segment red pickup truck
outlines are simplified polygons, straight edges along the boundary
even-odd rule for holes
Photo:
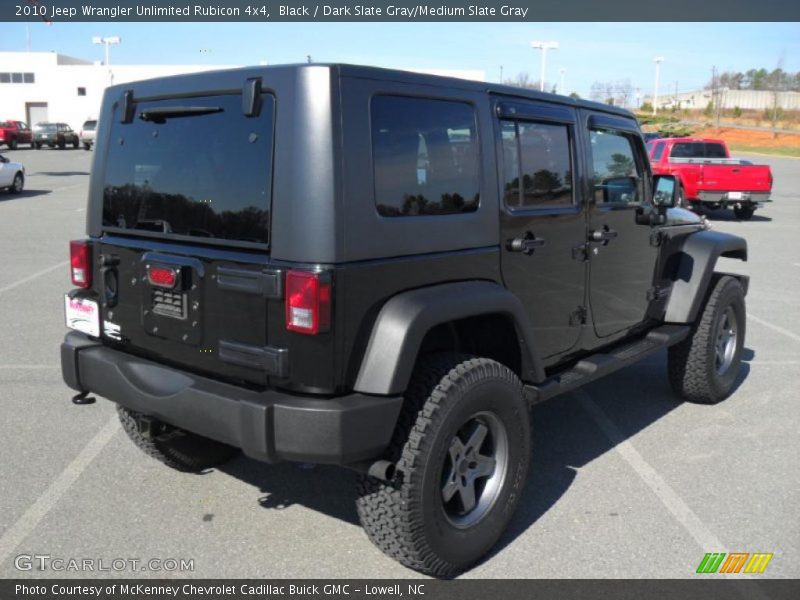
[[[652,140],[647,145],[653,173],[675,175],[681,183],[680,204],[689,208],[695,208],[701,205],[706,208],[715,209],[732,207],[737,218],[744,220],[750,219],[757,208],[769,201],[773,180],[770,167],[766,165],[755,165],[748,161],[731,158],[726,144],[721,140],[689,138],[685,137]]]
[[[12,120],[0,121],[0,145],[5,144],[11,149],[15,149],[19,143],[29,144],[32,149],[34,145],[32,130],[24,122]]]

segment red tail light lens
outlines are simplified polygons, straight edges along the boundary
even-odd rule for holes
[[[174,269],[166,267],[156,267],[152,266],[147,268],[147,275],[149,283],[154,286],[168,288],[170,289],[174,288],[177,281],[177,274]]]
[[[91,248],[88,242],[84,240],[76,240],[70,242],[70,250],[71,278],[73,285],[82,288],[90,288],[92,279],[91,260]]]
[[[289,271],[286,275],[286,330],[312,335],[327,331],[330,326],[331,304],[331,284],[326,274],[301,271]]]

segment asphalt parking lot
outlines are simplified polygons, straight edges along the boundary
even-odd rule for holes
[[[241,456],[222,468],[199,475],[178,474],[141,454],[120,430],[112,404],[102,399],[92,406],[74,406],[59,371],[59,344],[64,333],[63,294],[69,288],[67,240],[83,237],[88,176],[93,153],[80,150],[18,150],[4,154],[27,165],[27,191],[19,197],[0,193],[0,273],[0,407],[0,577],[140,576],[145,577],[418,577],[373,548],[359,527],[354,506],[354,474],[341,469],[287,464],[267,466]],[[798,406],[800,371],[800,160],[753,157],[772,166],[775,179],[774,202],[748,222],[739,222],[730,214],[710,216],[715,229],[745,236],[750,244],[750,262],[725,264],[725,268],[751,275],[745,360],[737,391],[717,407],[678,403],[668,387],[664,355],[636,365],[574,393],[554,399],[534,409],[535,452],[526,493],[510,528],[493,554],[464,577],[565,577],[692,578],[705,552],[770,552],[775,554],[763,577],[800,577],[800,413]],[[193,560],[193,571],[64,572],[16,569],[21,554],[83,559]]]

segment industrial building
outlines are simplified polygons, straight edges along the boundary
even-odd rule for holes
[[[106,65],[99,61],[93,62],[53,52],[0,52],[0,121],[10,119],[23,121],[31,125],[44,121],[68,123],[77,132],[85,120],[97,118],[104,89],[110,85],[164,76],[239,67],[243,65],[130,65],[116,64]],[[479,70],[434,70],[423,70],[427,73],[484,81],[484,72]]]

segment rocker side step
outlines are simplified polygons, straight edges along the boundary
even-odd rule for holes
[[[651,331],[644,337],[624,345],[611,348],[606,351],[592,355],[578,362],[572,367],[547,379],[542,384],[525,386],[526,395],[534,404],[577,388],[641,360],[681,341],[690,333],[689,325],[664,325]]]

